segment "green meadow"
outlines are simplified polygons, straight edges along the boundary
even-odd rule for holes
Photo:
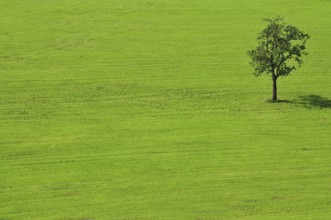
[[[0,220],[7,220],[178,220],[327,220],[331,216],[331,0],[326,0],[80,0],[0,0]],[[287,23],[292,24],[311,35],[307,45],[309,55],[304,60],[304,66],[287,77],[278,80],[278,96],[281,102],[273,103],[268,102],[272,95],[272,82],[269,76],[253,77],[247,51],[257,46],[257,34],[265,27],[264,17],[284,16]]]

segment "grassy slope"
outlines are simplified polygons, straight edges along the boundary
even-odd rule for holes
[[[331,2],[324,0],[272,0],[268,1],[256,0],[189,1],[133,0],[63,1],[12,0],[0,1],[0,219],[256,219],[327,219],[331,214],[331,198],[330,93]],[[310,54],[304,67],[289,77],[279,81],[279,97],[293,102],[273,104],[264,101],[271,96],[271,82],[267,77],[257,78],[251,77],[246,52],[256,44],[256,35],[263,28],[262,17],[284,15],[288,21],[313,35],[309,45]]]

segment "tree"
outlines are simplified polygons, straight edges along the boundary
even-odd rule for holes
[[[303,55],[309,55],[303,50],[307,49],[305,45],[310,36],[304,33],[294,26],[285,24],[284,19],[279,16],[275,18],[270,18],[262,19],[267,22],[267,26],[258,36],[258,47],[247,52],[251,59],[250,65],[254,67],[254,75],[259,76],[266,74],[271,75],[273,83],[273,92],[272,101],[277,101],[277,79],[281,76],[287,76],[294,70],[302,65],[303,61],[302,59]]]

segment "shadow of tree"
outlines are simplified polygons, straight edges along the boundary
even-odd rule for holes
[[[318,95],[311,94],[311,95],[304,96],[300,96],[298,101],[295,103],[301,104],[308,108],[331,108],[331,100],[328,99],[324,97],[322,97]]]

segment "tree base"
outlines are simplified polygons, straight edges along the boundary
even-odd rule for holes
[[[278,100],[269,99],[265,101],[268,103],[291,103],[291,101],[287,100],[282,100],[276,99]]]

